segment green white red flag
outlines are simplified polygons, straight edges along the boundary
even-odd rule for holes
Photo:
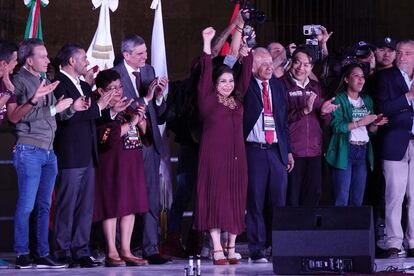
[[[41,40],[43,40],[43,36],[41,23],[41,19],[40,8],[43,7],[47,6],[49,4],[49,0],[24,0],[24,4],[30,9],[30,11],[28,19],[26,26],[24,38],[26,39],[29,38],[37,38]]]

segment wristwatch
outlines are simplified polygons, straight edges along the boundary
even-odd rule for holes
[[[31,97],[28,101],[29,104],[33,106],[36,106],[37,104],[38,103],[34,103],[33,104],[32,99]]]

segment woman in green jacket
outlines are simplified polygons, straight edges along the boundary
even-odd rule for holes
[[[383,117],[382,114],[377,115],[373,114],[373,103],[371,97],[362,93],[365,82],[365,78],[362,65],[358,63],[352,63],[343,68],[344,73],[342,79],[340,87],[342,88],[336,97],[334,104],[338,104],[341,106],[332,113],[332,119],[331,123],[332,131],[332,135],[326,157],[327,162],[333,167],[332,174],[333,186],[335,202],[335,206],[345,206],[349,205],[358,206],[362,205],[366,181],[367,169],[367,162],[373,170],[373,154],[372,147],[370,142],[369,133],[375,133],[380,125],[387,123],[387,118]]]

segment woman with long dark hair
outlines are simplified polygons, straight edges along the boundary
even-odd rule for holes
[[[370,137],[371,134],[376,132],[378,127],[387,123],[388,119],[381,114],[377,115],[373,114],[373,101],[363,90],[365,82],[364,66],[360,63],[351,63],[343,68],[343,74],[339,90],[334,103],[341,106],[332,113],[332,119],[331,123],[332,131],[332,135],[326,157],[327,162],[333,167],[332,174],[334,197],[336,206],[345,206],[349,205],[358,206],[362,205],[366,182],[367,168],[367,163],[372,171],[373,167],[373,152]]]

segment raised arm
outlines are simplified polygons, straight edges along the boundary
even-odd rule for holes
[[[212,73],[211,48],[211,42],[215,34],[215,30],[210,26],[202,31],[203,43],[203,53],[200,59],[200,69],[201,67],[200,79],[198,85],[198,90],[201,97],[206,95],[206,94],[211,92],[212,88]]]
[[[242,69],[238,77],[236,85],[236,89],[240,92],[241,96],[244,96],[247,92],[250,81],[252,74],[253,56],[250,48],[248,48],[244,43],[240,49],[242,60],[241,58],[242,64]]]

